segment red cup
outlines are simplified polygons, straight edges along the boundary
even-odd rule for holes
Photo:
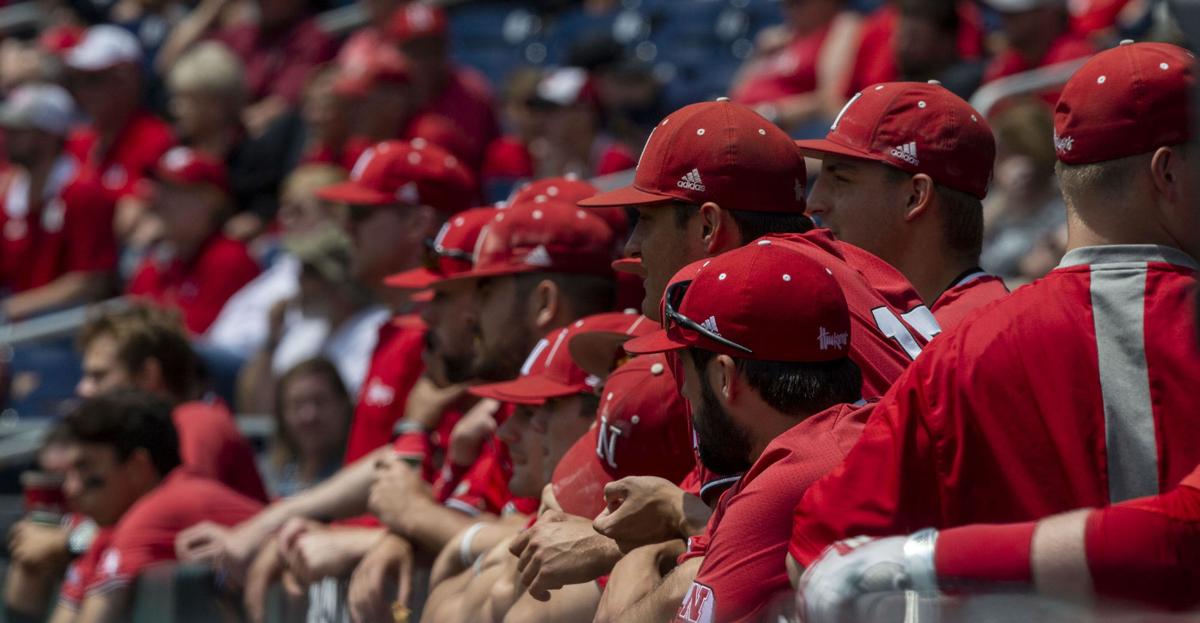
[[[23,491],[24,507],[27,516],[32,520],[50,523],[57,523],[66,512],[66,502],[62,487],[64,478],[61,474],[39,471],[25,471],[20,476],[20,482]]]

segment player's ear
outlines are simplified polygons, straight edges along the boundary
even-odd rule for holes
[[[563,304],[561,288],[552,280],[543,278],[534,289],[530,302],[532,308],[534,324],[540,334],[547,332],[562,308]]]
[[[1161,147],[1156,150],[1151,159],[1150,166],[1153,181],[1158,192],[1170,203],[1177,204],[1183,200],[1181,182],[1186,174],[1182,169],[1186,164],[1180,152],[1181,147]]]
[[[699,217],[701,228],[701,238],[707,255],[714,255],[728,249],[740,246],[740,234],[737,230],[737,226],[729,212],[719,207],[716,203],[706,202],[699,207]]]
[[[935,184],[929,176],[921,172],[912,177],[908,187],[909,193],[904,217],[905,221],[911,222],[927,212],[933,203],[936,190]]]
[[[710,372],[715,378],[709,378],[712,387],[718,388],[717,392],[722,400],[727,403],[736,400],[741,391],[739,375],[736,364],[732,358],[727,355],[719,355],[714,358],[710,367]]]

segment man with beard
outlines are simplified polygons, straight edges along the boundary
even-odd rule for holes
[[[625,343],[629,353],[673,352],[683,380],[681,392],[691,406],[701,462],[714,471],[744,474],[721,498],[703,535],[689,539],[686,550],[675,540],[680,565],[651,586],[631,605],[608,615],[619,621],[675,620],[693,622],[756,620],[764,614],[773,595],[789,587],[784,559],[789,534],[785,518],[809,485],[833,469],[856,441],[868,410],[851,403],[860,397],[861,379],[857,365],[850,359],[851,321],[845,297],[824,264],[766,237],[747,246],[686,267],[665,290],[662,309],[665,330]]]
[[[17,167],[4,178],[0,224],[0,298],[0,322],[20,319],[51,310],[101,299],[112,288],[111,277],[116,264],[116,246],[112,231],[113,205],[94,179],[79,176],[79,164],[64,151],[64,139],[75,119],[75,107],[68,92],[52,84],[27,84],[12,91],[0,113],[0,126],[4,127],[8,158]]]

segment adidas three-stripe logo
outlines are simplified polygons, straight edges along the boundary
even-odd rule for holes
[[[919,161],[917,153],[917,147],[915,142],[909,142],[907,144],[893,148],[890,153],[893,156],[915,166],[919,165]]]
[[[720,332],[718,328],[717,323],[714,316],[710,316],[701,324],[705,329],[716,335],[720,335]]]
[[[705,192],[706,190],[698,170],[694,168],[694,169],[686,174],[677,182],[677,186],[681,188],[688,189],[700,192]]]

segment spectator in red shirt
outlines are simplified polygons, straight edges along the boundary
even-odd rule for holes
[[[260,510],[261,504],[181,466],[181,449],[168,403],[147,395],[124,392],[88,400],[61,424],[69,464],[63,490],[72,505],[107,530],[107,537],[95,542],[83,558],[92,563],[78,566],[91,571],[86,577],[68,577],[52,621],[99,623],[123,620],[132,599],[132,583],[148,568],[175,560],[174,537],[179,531],[205,520],[228,525],[242,520]]]
[[[853,71],[845,92],[848,98],[870,85],[883,82],[939,80],[947,89],[966,100],[982,82],[984,65],[981,59],[983,31],[978,7],[974,3],[955,0],[893,0],[866,19]]]
[[[144,259],[127,288],[129,294],[141,296],[161,305],[177,308],[181,311],[188,330],[197,335],[204,333],[216,318],[226,301],[260,272],[259,266],[250,256],[244,244],[225,237],[221,232],[221,224],[228,211],[229,202],[226,170],[223,163],[190,148],[178,147],[164,156],[158,170],[159,179],[153,201],[155,213],[163,220],[165,243]]]
[[[114,201],[118,201],[115,227],[119,240],[135,237],[137,243],[144,243],[149,235],[145,229],[135,234],[138,228],[147,227],[144,201],[135,196],[145,189],[138,183],[150,175],[161,157],[175,142],[171,128],[143,107],[140,44],[131,33],[115,26],[99,25],[89,29],[81,42],[70,50],[66,59],[68,87],[91,123],[73,133],[68,141],[68,151],[82,163],[82,174],[97,179]]]
[[[75,118],[75,107],[68,92],[53,84],[30,84],[13,90],[0,113],[0,124],[4,127],[8,157],[15,166],[2,180],[0,223],[0,288],[8,297],[0,300],[0,318],[16,320],[54,309],[98,300],[109,292],[116,263],[116,247],[112,232],[113,205],[92,178],[79,175],[79,162],[64,152],[64,138]]]
[[[408,63],[409,73],[420,109],[436,113],[454,120],[465,135],[477,142],[477,151],[470,160],[471,169],[477,169],[482,161],[484,147],[499,134],[493,99],[485,78],[476,71],[455,65],[449,59],[447,30],[448,19],[443,10],[426,4],[414,2],[400,7],[393,14],[387,26],[387,34],[403,54]]]
[[[236,26],[217,35],[217,39],[229,46],[245,63],[249,104],[242,112],[243,122],[251,135],[259,135],[280,115],[298,104],[306,80],[316,66],[333,58],[337,44],[330,35],[321,30],[314,18],[307,0],[260,0],[257,4],[260,12],[258,23]]]
[[[1085,36],[1069,30],[1069,17],[1065,0],[985,0],[988,5],[1001,14],[1004,34],[1008,48],[993,59],[985,71],[984,81],[988,82],[1026,71],[1095,54],[1096,49]],[[1058,92],[1044,94],[1051,105],[1058,99]]]
[[[534,178],[572,175],[589,178],[631,169],[636,165],[636,158],[629,150],[601,130],[602,109],[594,79],[582,68],[568,67],[552,71],[539,82],[533,104],[546,110],[546,149],[532,158],[535,163]]]
[[[861,20],[854,13],[844,10],[844,0],[786,0],[783,4],[785,24],[759,34],[755,55],[742,67],[731,88],[732,100],[755,108],[758,112],[787,130],[813,120],[833,116],[844,101],[843,93],[852,68]]]

